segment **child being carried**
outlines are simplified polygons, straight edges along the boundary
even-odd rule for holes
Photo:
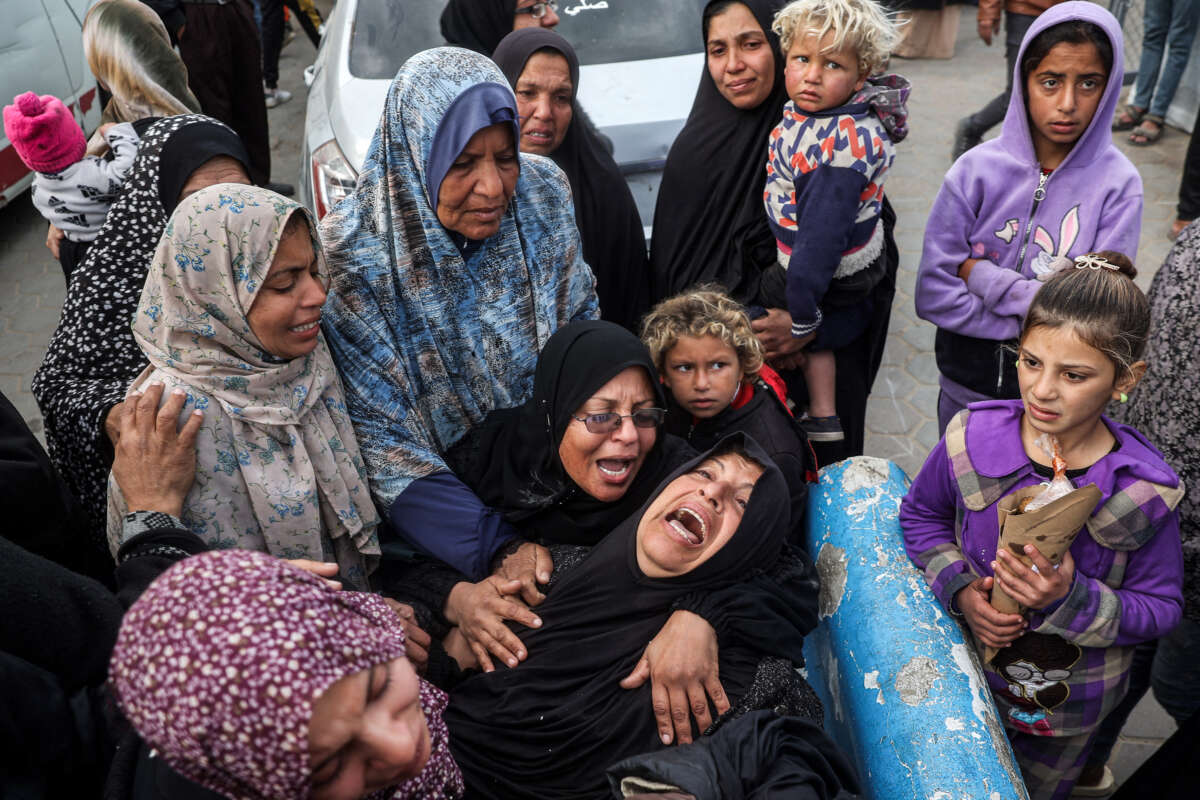
[[[790,101],[784,106],[783,119],[770,135],[764,203],[777,244],[778,264],[786,270],[786,297],[779,300],[792,316],[791,334],[807,346],[802,366],[810,397],[808,416],[801,422],[811,441],[841,441],[844,437],[835,402],[836,369],[833,351],[851,343],[865,331],[872,313],[870,294],[885,274],[884,229],[880,221],[884,179],[894,160],[894,145],[907,135],[905,102],[909,92],[909,83],[898,75],[873,75],[883,68],[898,37],[895,24],[874,0],[796,0],[777,13],[773,25],[786,54],[785,79]]]
[[[111,123],[100,128],[111,152],[111,158],[86,155],[87,144],[83,132],[65,105],[57,97],[26,92],[3,109],[4,131],[23,163],[36,173],[32,188],[32,198],[35,206],[44,217],[63,232],[65,239],[60,243],[58,257],[68,283],[72,272],[84,259],[136,158],[140,138],[130,123]]]

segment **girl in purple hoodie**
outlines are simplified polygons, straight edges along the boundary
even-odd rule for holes
[[[1030,302],[1054,258],[1110,249],[1136,257],[1142,209],[1142,184],[1136,169],[1112,143],[1109,123],[1117,106],[1123,78],[1123,45],[1120,25],[1108,11],[1090,2],[1066,2],[1050,8],[1033,23],[1023,41],[1014,74],[1014,87],[1001,135],[966,152],[949,170],[928,219],[915,296],[918,315],[938,326],[935,348],[940,373],[939,428],[943,433],[951,417],[972,401],[1017,397],[1017,373],[1006,351],[1012,346]]]
[[[1182,617],[1182,559],[1177,505],[1184,493],[1180,481],[1157,450],[1133,428],[1114,422],[1101,414],[1110,401],[1124,402],[1147,368],[1141,358],[1150,324],[1147,299],[1132,281],[1133,265],[1121,254],[1105,252],[1052,262],[1053,274],[1034,297],[1021,332],[1016,362],[1020,399],[977,402],[955,416],[913,483],[899,510],[906,549],[949,614],[964,618],[980,645],[1001,649],[984,670],[1032,800],[1067,798],[1089,753],[1095,729],[1126,693],[1134,644],[1166,635]],[[1050,460],[1036,441],[1043,433],[1055,437],[1074,486],[1096,485],[1102,499],[1056,568],[1032,544],[1024,547],[1035,569],[997,546],[1000,530],[996,505],[1003,496],[1050,479]],[[1028,610],[1025,614],[1004,614],[992,608],[988,597],[995,583]]]

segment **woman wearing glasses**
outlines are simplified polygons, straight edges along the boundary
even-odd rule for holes
[[[441,31],[447,43],[471,49],[490,57],[500,42],[508,33],[522,28],[533,27],[554,28],[560,21],[557,11],[559,3],[530,0],[449,0],[440,18]]]
[[[197,477],[182,507],[183,524],[213,549],[235,548],[267,552],[281,558],[337,562],[339,575],[347,587],[365,589],[369,570],[378,559],[377,517],[345,402],[343,389],[319,326],[328,280],[324,257],[309,213],[292,201],[259,187],[224,183],[204,188],[182,201],[171,216],[152,260],[133,324],[133,335],[150,365],[133,382],[127,400],[162,383],[164,399],[186,393],[181,420],[203,416],[196,441]],[[116,482],[110,479],[108,533],[112,553],[144,527],[124,522],[129,508]]]
[[[695,453],[682,440],[659,431],[666,401],[648,350],[633,334],[608,321],[582,321],[565,325],[549,339],[538,360],[532,397],[519,407],[494,411],[446,454],[447,464],[503,524],[510,538],[491,560],[488,576],[474,582],[452,567],[421,557],[405,565],[385,564],[376,578],[378,589],[432,610],[431,632],[440,636],[452,628],[445,645],[490,671],[496,661],[513,668],[528,657],[527,649],[505,619],[535,630],[543,623],[534,610],[562,574],[581,561],[595,544],[643,506],[655,487]],[[684,741],[691,741],[690,707],[706,708],[706,695],[720,713],[729,708],[717,671],[718,639],[737,619],[781,606],[800,609],[815,586],[806,557],[789,549],[770,574],[737,576],[729,590],[687,596],[648,645],[643,660],[626,679],[625,688],[636,689],[649,679],[666,702],[655,711],[664,730]],[[439,486],[419,479],[400,498],[405,536],[419,544],[445,536],[445,505],[438,505]],[[695,716],[699,731],[711,723],[706,711]],[[683,715],[673,722],[668,711],[674,706]],[[773,641],[762,641],[763,652],[772,652]],[[806,625],[796,623],[799,637],[808,631]],[[435,683],[447,677],[430,674]]]

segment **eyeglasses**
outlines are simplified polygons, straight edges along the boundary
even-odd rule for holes
[[[516,9],[514,14],[529,14],[536,19],[542,18],[548,10],[558,12],[558,2],[537,2],[530,6]]]
[[[624,415],[613,412],[594,414],[573,418],[584,423],[586,428],[590,433],[599,434],[608,434],[616,431],[622,426],[624,418],[630,418],[635,426],[639,428],[655,428],[662,424],[667,413],[665,409],[659,408],[646,408],[637,410],[630,414]]]

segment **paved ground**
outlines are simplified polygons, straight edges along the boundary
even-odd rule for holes
[[[974,14],[963,13],[957,53],[952,61],[897,61],[895,67],[916,86],[910,104],[912,134],[902,145],[886,188],[899,216],[897,236],[901,254],[900,276],[884,363],[871,400],[866,452],[891,458],[912,476],[937,440],[936,419],[937,373],[932,354],[934,327],[915,318],[912,298],[925,220],[948,163],[954,122],[1003,89],[1003,49],[987,47],[974,35]],[[45,226],[25,195],[0,212],[0,390],[18,407],[35,431],[41,432],[42,419],[28,388],[56,324],[65,292],[60,268],[43,246]],[[1165,234],[1172,219],[1187,136],[1171,128],[1155,148],[1122,147],[1141,171],[1146,190],[1143,229],[1138,261],[1144,287],[1170,247]],[[301,34],[284,50],[281,62],[281,85],[297,95],[291,102],[270,111],[274,180],[292,182],[296,179],[305,102],[301,71],[313,59],[314,49]],[[1135,711],[1111,762],[1118,779],[1126,778],[1175,727],[1170,719],[1149,696]]]

